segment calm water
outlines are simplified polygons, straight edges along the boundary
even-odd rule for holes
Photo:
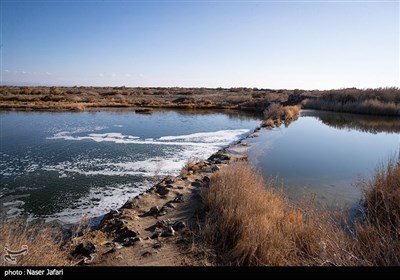
[[[219,149],[247,135],[259,124],[260,120],[254,116],[235,113],[222,113],[199,111],[159,111],[150,115],[136,114],[130,110],[74,113],[4,112],[0,113],[0,208],[3,214],[9,216],[25,213],[31,216],[52,219],[57,218],[66,222],[75,222],[85,213],[98,216],[121,206],[128,198],[136,195],[150,186],[154,177],[178,173],[187,160],[206,158]]]
[[[360,190],[354,185],[359,176],[370,176],[377,164],[384,162],[392,155],[398,153],[400,142],[400,119],[336,113],[304,110],[299,118],[287,128],[283,126],[269,130],[262,130],[259,137],[246,141],[253,144],[250,150],[250,160],[262,171],[264,178],[276,177],[283,182],[285,188],[290,198],[311,197],[311,193],[316,193],[316,201],[328,206],[351,207],[355,206],[360,198]]]

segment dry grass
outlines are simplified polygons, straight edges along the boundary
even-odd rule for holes
[[[364,199],[365,219],[357,222],[354,228],[347,227],[343,219],[335,218],[325,210],[317,209],[309,205],[296,206],[290,203],[276,187],[273,181],[263,182],[261,175],[244,162],[236,163],[221,170],[212,176],[209,188],[203,190],[202,197],[204,212],[197,231],[199,247],[204,246],[204,251],[214,264],[233,265],[341,265],[390,265],[400,265],[400,163],[392,160],[386,166],[378,168],[372,180],[363,184],[365,191]]]
[[[352,89],[332,90],[318,93],[313,95],[317,98],[310,99],[306,99],[302,104],[304,108],[334,111],[340,112],[357,113],[366,114],[385,115],[400,116],[400,89],[393,87],[387,87],[389,88],[367,89],[364,90]]]
[[[282,121],[288,126],[298,115],[301,110],[301,106],[299,105],[287,106],[283,106],[280,104],[276,103],[272,103],[264,112],[264,117],[265,119],[262,124],[263,127],[274,127],[274,126],[278,127],[281,125]]]
[[[364,198],[365,220],[357,224],[356,230],[359,241],[359,245],[365,259],[370,265],[400,265],[400,161],[393,158],[384,165],[379,166],[376,170],[373,177],[370,181],[361,181],[360,184],[363,188],[364,192]]]
[[[199,229],[200,240],[209,248],[213,248],[216,263],[227,265],[347,265],[357,263],[357,257],[350,252],[352,244],[346,236],[326,213],[317,213],[311,209],[307,211],[301,211],[292,206],[273,186],[273,181],[264,182],[260,174],[252,169],[247,163],[238,162],[220,171],[212,177],[210,187],[202,192],[205,213]]]
[[[191,159],[187,161],[184,166],[181,170],[180,175],[183,176],[189,176],[187,175],[198,173],[201,169],[203,167],[207,164],[205,162],[203,159],[199,160],[195,159]]]
[[[304,100],[303,104],[307,108],[370,114],[400,115],[400,89],[395,87],[368,89],[360,89],[352,88],[322,91],[316,90],[311,91],[299,90],[282,90],[247,88],[182,88],[174,87],[166,88],[160,87],[154,88],[102,87],[34,87],[0,86],[0,108],[7,109],[38,110],[84,110],[94,107],[128,107],[179,108],[197,109],[202,108],[225,109],[236,109],[263,112],[271,104],[275,103],[281,105],[298,105]],[[286,115],[290,116],[291,112]]]
[[[0,250],[3,255],[5,247],[15,252],[16,251],[20,250],[23,245],[28,245],[28,251],[26,255],[16,256],[16,264],[11,264],[5,261],[3,257],[1,260],[1,265],[6,266],[14,265],[21,266],[62,266],[71,265],[71,264],[67,257],[68,257],[67,250],[61,248],[62,241],[60,229],[50,227],[49,225],[44,226],[43,224],[32,226],[27,226],[26,222],[21,220],[16,220],[11,222],[7,222],[3,221],[0,228]]]

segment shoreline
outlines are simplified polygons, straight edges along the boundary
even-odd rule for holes
[[[215,172],[235,161],[247,160],[246,150],[251,147],[242,143],[246,139],[256,137],[262,125],[259,125],[245,137],[215,152],[207,159],[188,165],[182,169],[179,175],[175,176],[168,175],[147,190],[127,200],[119,209],[110,211],[103,215],[99,224],[80,237],[76,238],[75,243],[80,243],[75,247],[76,264],[81,265],[198,265],[204,265],[204,260],[193,257],[187,251],[190,244],[190,229],[196,226],[198,219],[198,209],[201,203],[200,193],[202,188],[207,187],[210,180],[210,176]],[[85,250],[77,250],[78,247]]]

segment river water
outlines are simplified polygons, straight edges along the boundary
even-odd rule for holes
[[[384,162],[391,156],[399,157],[400,133],[400,118],[360,115],[308,110],[303,110],[299,118],[287,127],[283,126],[269,130],[261,130],[259,137],[247,140],[251,147],[249,153],[251,162],[261,171],[265,179],[275,178],[291,199],[309,199],[315,196],[315,201],[328,207],[348,207],[353,208],[359,203],[361,196],[361,189],[355,185],[360,178],[369,179],[377,165]]]
[[[182,111],[157,111],[152,114],[138,114],[129,110],[109,110],[97,112],[65,113],[43,112],[0,112],[0,206],[3,216],[14,216],[22,213],[34,218],[58,219],[68,223],[76,222],[85,214],[95,217],[122,206],[125,201],[149,188],[157,179],[163,176],[177,174],[187,161],[205,159],[218,150],[244,137],[253,131],[260,121],[259,117],[236,112]]]

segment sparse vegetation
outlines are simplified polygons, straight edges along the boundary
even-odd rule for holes
[[[22,266],[59,266],[72,265],[68,259],[68,251],[64,248],[61,247],[63,241],[61,230],[48,224],[44,225],[45,224],[28,225],[26,221],[19,219],[10,222],[2,221],[0,228],[0,250],[3,255],[5,247],[13,251],[17,251],[21,249],[23,245],[28,245],[28,251],[25,255],[17,256],[17,262],[13,265]],[[1,265],[6,266],[11,265],[2,258],[1,261]]]
[[[264,117],[265,119],[262,124],[263,127],[279,127],[281,124],[283,119],[285,125],[289,125],[298,115],[301,109],[300,105],[288,106],[283,106],[277,103],[272,103],[264,112]]]
[[[359,89],[353,88],[322,91],[316,90],[308,91],[296,89],[292,90],[282,90],[247,88],[232,88],[228,89],[220,88],[181,88],[177,87],[165,88],[96,87],[34,87],[0,86],[0,108],[5,109],[34,110],[86,110],[91,108],[112,107],[136,107],[197,109],[201,108],[214,109],[232,109],[264,112],[272,104],[287,106],[298,105],[302,102],[304,108],[308,108],[344,112],[361,113],[365,114],[400,115],[400,89],[395,87],[371,89]]]
[[[365,220],[357,224],[356,230],[359,242],[360,250],[370,265],[400,265],[400,171],[400,161],[393,158],[384,165],[380,165],[376,170],[371,180],[358,182],[364,191],[364,202]]]
[[[367,89],[363,90],[355,89],[331,90],[314,94],[315,98],[307,99],[301,104],[306,108],[342,112],[370,114],[381,115],[400,116],[400,89],[395,87],[387,87],[389,88]]]
[[[263,182],[262,177],[246,163],[236,163],[220,171],[211,178],[210,187],[202,191],[203,213],[198,230],[198,242],[207,248],[208,256],[213,263],[228,265],[400,265],[400,210],[399,206],[400,166],[398,162],[390,161],[386,168],[381,168],[377,170],[372,181],[365,185],[365,200],[364,207],[366,215],[365,219],[357,223],[354,231],[346,227],[324,211],[308,207],[300,208],[291,203],[274,187],[274,181]]]

